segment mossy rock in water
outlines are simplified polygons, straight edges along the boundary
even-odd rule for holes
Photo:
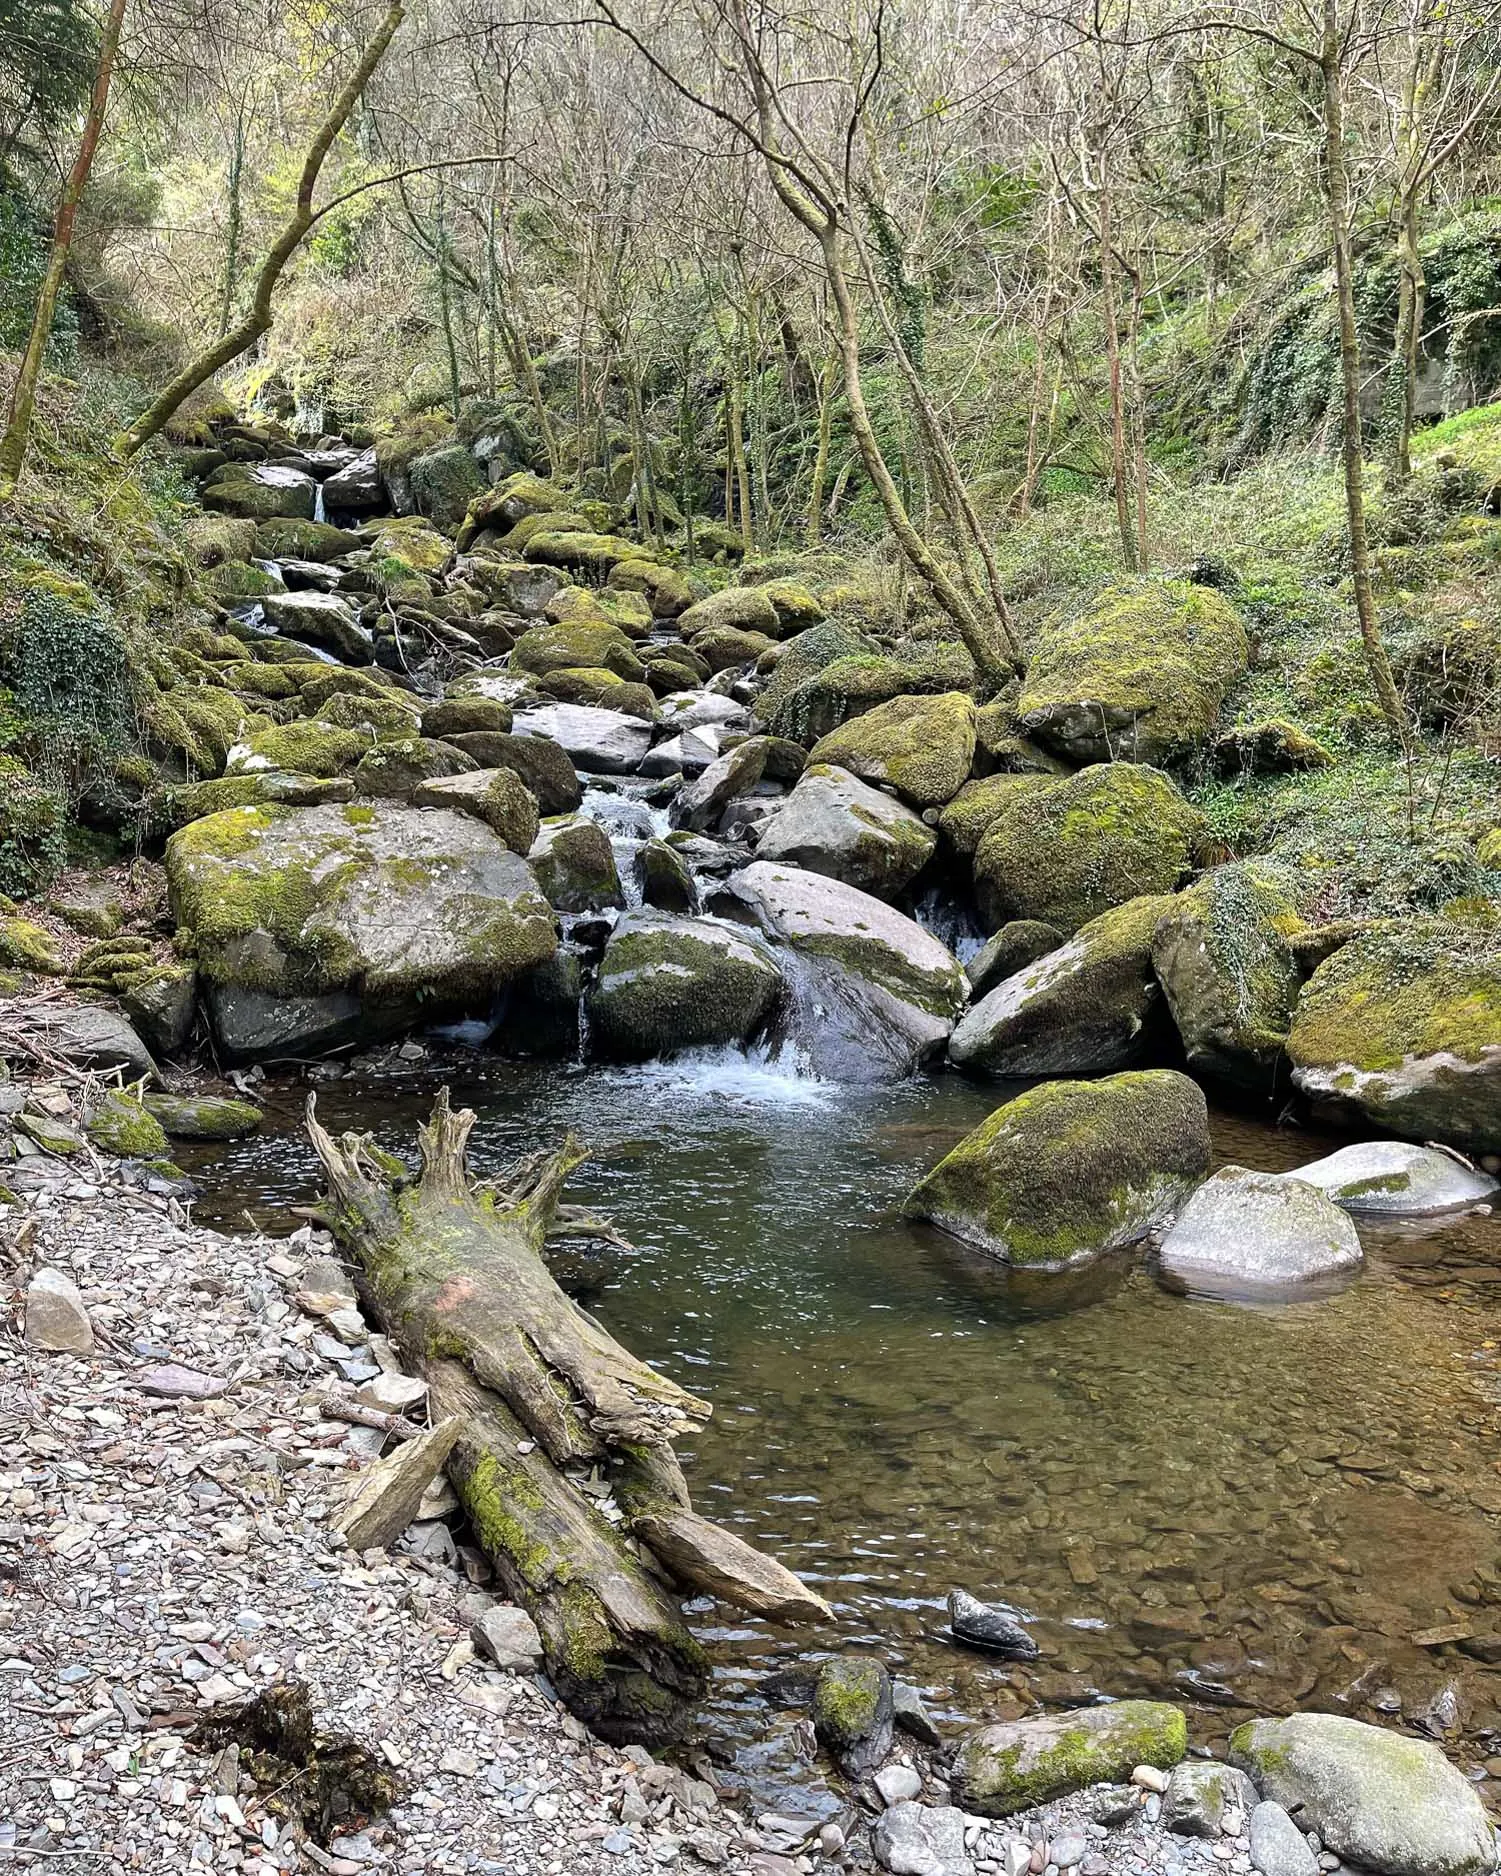
[[[1167,775],[1141,764],[1102,762],[1069,777],[1032,779],[1005,794],[973,857],[976,897],[983,919],[991,930],[1014,918],[1036,918],[1071,932],[1115,905],[1144,894],[1172,892],[1185,878],[1203,833],[1203,822]]]
[[[762,826],[756,852],[761,860],[779,861],[846,882],[881,899],[893,900],[908,887],[932,855],[937,838],[912,809],[834,766],[812,765],[805,770],[785,802]]]
[[[44,927],[22,917],[0,917],[0,965],[9,970],[30,971],[47,975],[59,975],[65,968],[52,936]]]
[[[1488,1876],[1496,1861],[1496,1841],[1478,1792],[1436,1745],[1342,1716],[1309,1712],[1281,1719],[1256,1719],[1237,1728],[1230,1737],[1230,1761],[1253,1777],[1264,1797],[1294,1814],[1302,1828],[1317,1832],[1331,1853],[1361,1867],[1402,1876]]]
[[[905,1215],[929,1222],[1017,1267],[1060,1270],[1138,1241],[1171,1217],[1208,1172],[1211,1157],[1204,1094],[1186,1076],[1166,1070],[1122,1073],[1095,1082],[1053,1081],[1031,1090],[998,1108],[917,1186],[904,1205]]]
[[[423,783],[472,772],[479,767],[475,760],[448,742],[429,740],[416,735],[381,742],[367,749],[351,774],[357,796],[385,799],[406,799]]]
[[[498,834],[512,851],[524,856],[529,854],[538,836],[539,816],[536,799],[513,770],[504,767],[485,769],[422,783],[412,793],[413,806],[447,808],[474,815]]]
[[[689,649],[715,673],[754,663],[775,648],[775,641],[766,635],[725,625],[719,625],[700,630],[689,643]]]
[[[550,672],[537,680],[538,696],[559,702],[577,704],[592,708],[608,709],[647,722],[655,722],[657,717],[656,699],[647,683],[629,683],[608,670],[562,668]]]
[[[105,1093],[85,1122],[85,1133],[93,1144],[122,1158],[152,1160],[168,1156],[167,1136],[158,1118],[133,1095],[118,1091]]]
[[[253,521],[280,517],[312,519],[316,497],[316,482],[302,471],[272,465],[229,462],[214,472],[202,490],[203,507]]]
[[[678,618],[694,601],[694,586],[681,570],[638,556],[619,561],[611,570],[607,582],[608,588],[630,593],[639,593],[645,597],[655,619]]]
[[[602,669],[632,683],[642,683],[645,673],[630,640],[618,627],[610,624],[546,624],[531,627],[518,638],[508,660],[511,668],[540,676],[558,669]]]
[[[1064,944],[1064,933],[1042,921],[1020,920],[1003,925],[965,965],[974,999],[983,999],[989,991]]]
[[[1301,992],[1287,1044],[1296,1083],[1308,1096],[1353,1108],[1391,1132],[1421,1141],[1435,1139],[1473,1153],[1501,1152],[1501,954],[1492,929],[1432,919],[1357,935],[1320,965]]]
[[[1272,775],[1309,772],[1333,766],[1336,757],[1312,735],[1283,719],[1269,719],[1235,726],[1216,739],[1210,755],[1215,773],[1227,778],[1249,775]]]
[[[894,1723],[894,1697],[889,1673],[882,1663],[871,1658],[843,1655],[825,1662],[820,1670],[812,1699],[812,1717],[816,1738],[848,1776],[858,1778],[877,1768],[891,1748]]]
[[[1074,612],[1048,622],[1037,637],[1016,707],[1022,727],[1076,762],[1098,762],[1121,758],[1155,762],[1187,751],[1207,738],[1229,687],[1247,669],[1248,641],[1238,612],[1218,591],[1180,581],[1148,580],[1115,584]]]
[[[252,775],[259,771],[276,770],[322,778],[336,777],[354,768],[371,746],[369,736],[309,718],[257,732],[236,753],[229,772],[234,776]]]
[[[782,975],[769,948],[751,932],[711,919],[678,919],[650,911],[623,916],[609,939],[588,999],[591,1039],[601,1055],[618,1060],[642,1060],[690,1048],[742,1042],[754,1034],[774,1009],[782,990]]]
[[[567,814],[542,820],[527,857],[546,897],[556,911],[573,913],[623,907],[624,897],[609,837],[599,824],[580,815]]]
[[[1305,925],[1287,892],[1251,862],[1221,867],[1177,897],[1152,942],[1152,961],[1192,1070],[1211,1079],[1260,1094],[1270,1094],[1285,1071],[1284,1047],[1301,985],[1301,974],[1290,943]]]
[[[1171,1034],[1161,1016],[1161,994],[1153,971],[1152,949],[1158,925],[1177,903],[1170,895],[1145,895],[1102,914],[1065,942],[1056,929],[1040,922],[1014,921],[996,935],[1054,933],[1054,946],[991,983],[956,1025],[950,1044],[951,1061],[969,1073],[999,1077],[1098,1074],[1130,1067],[1148,1058]]]
[[[567,752],[547,737],[488,731],[454,733],[448,740],[473,758],[483,769],[508,768],[520,776],[544,816],[571,813],[580,806],[583,791],[577,770]]]
[[[866,781],[891,784],[901,796],[919,809],[946,803],[958,792],[970,774],[975,750],[975,704],[965,693],[952,692],[938,695],[898,697],[863,714],[820,740],[810,753],[814,763],[835,763]]]
[[[759,722],[774,733],[806,743],[817,739],[829,726],[810,724],[801,700],[802,688],[838,659],[877,657],[876,644],[851,626],[833,618],[785,640],[778,665],[752,706]]]
[[[261,521],[256,528],[256,552],[258,557],[275,561],[300,560],[325,563],[357,551],[361,545],[360,537],[352,532],[312,520],[285,517]]]
[[[1165,1703],[1128,1700],[1059,1714],[980,1727],[967,1734],[959,1746],[950,1779],[956,1804],[983,1816],[1005,1817],[1100,1783],[1124,1781],[1139,1764],[1170,1770],[1183,1759],[1187,1749],[1187,1728],[1183,1712]]]
[[[263,1123],[262,1110],[248,1102],[220,1096],[180,1096],[149,1094],[144,1097],[144,1105],[149,1115],[159,1123],[165,1137],[181,1140],[215,1142],[234,1141],[259,1131]],[[165,1139],[160,1152],[165,1152]]]

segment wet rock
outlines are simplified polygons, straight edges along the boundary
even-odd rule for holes
[[[1200,1294],[1247,1295],[1288,1290],[1353,1271],[1363,1262],[1359,1239],[1350,1217],[1318,1188],[1293,1178],[1228,1165],[1199,1187],[1163,1238],[1158,1265],[1163,1277]]]
[[[692,871],[683,856],[665,840],[652,839],[643,843],[636,856],[637,876],[643,904],[670,913],[690,914],[698,909],[698,894]]]
[[[986,1603],[961,1589],[949,1593],[948,1606],[951,1628],[956,1637],[984,1649],[1016,1659],[1033,1660],[1039,1656],[1039,1648],[1016,1612],[1002,1605]]]
[[[651,744],[652,726],[637,718],[582,705],[553,704],[518,712],[513,727],[518,736],[545,736],[563,749],[576,767],[590,773],[626,774],[635,772]]]
[[[1318,1860],[1301,1831],[1281,1805],[1270,1800],[1254,1805],[1249,1818],[1249,1847],[1252,1866],[1263,1876],[1316,1876],[1319,1868]]]
[[[261,604],[268,624],[284,636],[323,647],[346,662],[361,665],[371,662],[372,641],[348,602],[334,594],[308,591],[264,595]]]
[[[913,1802],[903,1802],[886,1811],[876,1824],[873,1843],[877,1863],[894,1876],[975,1876],[975,1865],[966,1848],[966,1820],[963,1812],[952,1806],[926,1806]]]
[[[812,1716],[816,1738],[850,1777],[861,1777],[880,1764],[891,1748],[893,1732],[891,1680],[884,1666],[874,1659],[844,1655],[823,1663],[813,1695]]]
[[[1158,1027],[1161,996],[1152,968],[1152,947],[1157,925],[1174,903],[1170,895],[1150,895],[1128,901],[1089,922],[1072,938],[988,990],[961,1018],[950,1041],[950,1058],[967,1072],[1006,1077],[1104,1073],[1130,1066],[1148,1055]],[[1028,922],[1003,926],[1002,931],[1040,932],[1054,928]]]
[[[1496,1839],[1477,1792],[1436,1745],[1340,1716],[1306,1712],[1284,1719],[1251,1721],[1231,1736],[1231,1760],[1254,1777],[1265,1797],[1295,1813],[1303,1829],[1316,1831],[1328,1851],[1387,1876],[1488,1876],[1496,1860]]]
[[[812,765],[804,772],[784,804],[763,824],[757,846],[759,860],[780,861],[845,882],[884,900],[893,899],[910,884],[934,852],[936,837],[914,810],[834,766]]]
[[[543,819],[527,858],[548,901],[559,912],[577,913],[621,906],[625,903],[614,855],[608,835],[597,823],[581,815],[564,815]]]
[[[476,817],[497,834],[514,853],[529,855],[538,836],[540,821],[537,800],[512,768],[489,768],[423,781],[413,789],[411,798],[413,806],[447,808]]]
[[[201,499],[205,508],[240,518],[259,521],[279,517],[312,520],[318,487],[312,477],[298,470],[265,463],[254,464],[231,462],[216,470],[204,486]]]
[[[556,743],[542,735],[488,732],[454,734],[449,740],[480,763],[482,769],[507,768],[518,775],[536,801],[540,815],[547,816],[575,812],[581,804],[583,791],[578,772],[568,754]]]
[[[386,1033],[384,1026],[370,1023],[362,999],[350,990],[307,996],[273,994],[246,984],[208,981],[203,990],[211,1027],[227,1060],[251,1061],[289,1054],[316,1056],[362,1038]],[[417,1010],[415,1005],[406,1014],[415,1021]],[[397,1030],[405,1024],[406,1016],[394,1023]]]
[[[323,488],[326,510],[338,513],[363,513],[381,508],[384,498],[374,447],[360,453],[324,481]]]
[[[1296,1084],[1309,1096],[1350,1106],[1384,1129],[1421,1140],[1438,1139],[1475,1155],[1501,1151],[1501,957],[1490,929],[1411,919],[1398,928],[1357,935],[1320,965],[1302,991],[1288,1043]]]
[[[591,1037],[601,1054],[615,1059],[638,1060],[699,1046],[730,1044],[746,1040],[767,1020],[782,991],[782,976],[771,950],[753,933],[715,918],[676,919],[643,911],[623,916],[607,944],[588,1002]]]
[[[993,930],[1012,919],[1039,919],[1071,933],[1113,907],[1144,894],[1172,893],[1188,873],[1202,829],[1202,820],[1170,779],[1154,768],[1111,760],[1063,778],[1019,778],[1002,801],[974,853],[973,867],[977,901],[986,924]]]
[[[503,1670],[529,1674],[541,1663],[543,1652],[541,1636],[532,1618],[521,1608],[510,1605],[496,1605],[484,1610],[471,1625],[471,1636],[477,1650]]]
[[[662,778],[679,774],[691,776],[701,775],[720,755],[718,733],[711,725],[699,730],[686,730],[654,746],[642,761],[639,772],[645,777]]]
[[[343,1023],[348,1011],[319,1009],[318,1000],[354,997],[377,1012],[420,997],[433,1010],[488,995],[552,954],[558,944],[553,915],[526,863],[477,819],[447,811],[374,803],[299,809],[234,810],[190,824],[168,842],[166,864],[174,915],[192,933],[223,1043],[234,1030],[241,1053],[248,1035],[278,1023],[257,999],[312,1000],[311,1008],[281,1012],[292,1032],[313,1042]]]
[[[184,1050],[191,1034],[196,1010],[196,968],[191,964],[169,964],[157,968],[120,995],[123,1012],[150,1050],[169,1059]]]
[[[338,1499],[329,1517],[330,1528],[343,1535],[351,1548],[357,1551],[391,1546],[412,1521],[428,1486],[443,1468],[463,1426],[458,1416],[451,1416],[428,1431],[400,1445],[394,1452],[361,1470]]]
[[[998,1108],[918,1185],[903,1206],[906,1216],[924,1219],[1014,1265],[1047,1270],[1061,1269],[1137,1241],[1174,1214],[1209,1169],[1210,1147],[1205,1099],[1194,1083],[1172,1071],[1138,1071],[1098,1080],[1046,1082]]]
[[[1154,764],[1186,750],[1207,738],[1229,685],[1247,668],[1248,642],[1238,613],[1221,594],[1183,581],[1153,580],[1114,584],[1077,610],[1047,622],[1038,634],[1015,710],[1024,728],[1077,763],[1097,763],[1124,757]]]
[[[893,1713],[896,1726],[920,1742],[935,1747],[941,1744],[941,1736],[927,1709],[919,1691],[908,1683],[894,1679],[892,1683]]]
[[[175,1139],[220,1142],[239,1139],[258,1132],[264,1122],[261,1110],[250,1102],[214,1095],[182,1096],[148,1093],[144,1098],[144,1107],[161,1125],[166,1135]]]
[[[1501,1183],[1458,1162],[1448,1154],[1406,1142],[1383,1140],[1349,1146],[1294,1170],[1289,1176],[1318,1187],[1340,1206],[1355,1215],[1422,1217],[1442,1214],[1493,1199],[1501,1189]]]
[[[988,1816],[1006,1816],[1097,1783],[1121,1781],[1140,1763],[1171,1769],[1183,1759],[1188,1735],[1183,1714],[1176,1707],[1151,1701],[1128,1700],[1045,1717],[1005,1722],[974,1729],[961,1740],[950,1780],[955,1797],[966,1809]]]
[[[1211,1762],[1185,1761],[1174,1769],[1164,1799],[1160,1821],[1167,1830],[1181,1836],[1217,1840],[1228,1817],[1244,1816],[1257,1802],[1257,1791],[1245,1774],[1236,1768]]]
[[[767,748],[765,738],[749,738],[718,757],[682,789],[674,804],[673,819],[678,827],[691,831],[704,832],[714,825],[729,802],[753,788],[760,781],[765,765]]]
[[[1020,920],[1003,925],[965,966],[973,998],[977,1001],[1001,983],[1063,945],[1066,936],[1055,927],[1039,921]]]
[[[62,1270],[44,1267],[34,1274],[26,1290],[25,1342],[28,1347],[49,1352],[87,1354],[95,1344],[92,1326],[77,1286]]]
[[[970,774],[975,748],[975,707],[967,694],[953,692],[932,696],[900,696],[859,716],[822,738],[811,751],[812,763],[838,765],[865,781],[890,784],[902,798],[919,808],[939,806],[953,798]]]
[[[841,1081],[877,1082],[902,1080],[943,1048],[966,995],[962,969],[949,951],[920,926],[873,897],[841,882],[778,863],[759,861],[731,876],[728,889],[762,930],[792,950],[796,968],[788,968],[789,1002],[779,1035],[784,1045],[805,1057],[816,1073]]]
[[[1179,895],[1160,923],[1152,944],[1152,962],[1194,1073],[1254,1093],[1267,1094],[1286,1073],[1283,1051],[1302,980],[1288,939],[1303,927],[1295,907],[1283,891],[1249,864],[1219,867],[1197,885]]]

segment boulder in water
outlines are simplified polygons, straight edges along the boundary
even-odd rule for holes
[[[270,464],[229,462],[216,470],[204,487],[201,498],[205,509],[257,521],[280,517],[312,519],[319,487],[313,478],[299,470]]]
[[[583,705],[551,704],[518,712],[512,726],[517,735],[546,737],[560,746],[578,769],[591,773],[620,774],[635,773],[651,744],[652,725],[638,718]]]
[[[597,823],[581,815],[561,815],[542,820],[527,859],[548,902],[559,912],[576,913],[621,907],[625,903],[615,859],[608,835]]]
[[[1071,932],[1111,908],[1141,895],[1173,892],[1187,875],[1202,828],[1201,819],[1171,780],[1158,770],[1127,762],[1104,762],[1062,778],[1018,777],[999,798],[995,814],[975,850],[973,866],[978,907],[990,930],[1012,919],[1040,919]]]
[[[726,806],[738,796],[753,788],[761,779],[766,763],[767,743],[765,738],[753,737],[744,740],[709,764],[697,777],[685,785],[674,804],[674,819],[680,828],[701,832],[715,825]]]
[[[1420,1140],[1437,1139],[1471,1153],[1501,1153],[1501,952],[1492,926],[1467,926],[1436,919],[1358,935],[1322,963],[1302,990],[1287,1045],[1296,1083],[1307,1095],[1357,1110],[1377,1126]]]
[[[974,1000],[981,999],[1000,984],[1064,944],[1064,934],[1055,927],[1040,921],[1014,920],[1000,928],[965,966]]]
[[[1343,1209],[1358,1216],[1426,1217],[1452,1212],[1493,1199],[1501,1189],[1501,1183],[1442,1152],[1407,1142],[1384,1140],[1351,1145],[1321,1159],[1295,1169],[1288,1177],[1316,1186]]]
[[[889,1673],[878,1660],[843,1654],[823,1663],[813,1694],[812,1715],[816,1737],[849,1777],[862,1777],[879,1765],[891,1748],[894,1724],[893,1703]]]
[[[1489,1876],[1496,1863],[1496,1837],[1477,1792],[1437,1746],[1343,1716],[1309,1712],[1281,1719],[1256,1719],[1238,1728],[1230,1737],[1231,1760],[1255,1779],[1265,1798],[1295,1814],[1303,1829],[1316,1831],[1331,1853],[1384,1876]]]
[[[1357,1232],[1347,1213],[1315,1186],[1293,1177],[1225,1166],[1196,1191],[1162,1239],[1158,1270],[1167,1279],[1198,1294],[1248,1296],[1289,1291],[1354,1272],[1363,1260]]]
[[[964,1590],[956,1589],[949,1593],[948,1608],[951,1629],[955,1636],[976,1646],[1016,1659],[1033,1660],[1039,1656],[1039,1648],[1017,1612],[1004,1605],[986,1603]]]
[[[1188,1730],[1181,1710],[1161,1702],[1128,1700],[1044,1717],[1003,1722],[974,1729],[961,1741],[952,1770],[951,1784],[956,1800],[970,1811],[987,1816],[1008,1816],[1099,1783],[1122,1782],[1141,1764],[1169,1771],[1185,1757]]]
[[[340,513],[362,513],[379,509],[384,498],[374,447],[359,453],[326,479],[323,484],[325,506],[328,511]]]
[[[1093,1081],[1052,1081],[1032,1089],[1001,1106],[950,1153],[914,1190],[903,1207],[906,1216],[927,1221],[1015,1266],[1056,1271],[1138,1241],[1173,1216],[1206,1173],[1210,1162],[1207,1110],[1202,1092],[1186,1077],[1173,1071],[1137,1071]]]
[[[784,804],[763,824],[757,846],[758,859],[783,862],[848,883],[881,899],[892,900],[910,884],[934,852],[937,838],[918,815],[893,797],[867,785],[840,768],[813,764],[803,773]]]
[[[1115,908],[1086,924],[1075,936],[986,991],[962,1016],[950,1040],[950,1058],[967,1072],[1002,1077],[1099,1074],[1125,1068],[1144,1058],[1152,1040],[1161,996],[1152,969],[1152,945],[1158,924],[1175,903],[1170,895],[1147,895]],[[1034,922],[1016,922],[1003,927],[1001,932],[1039,933],[1054,929]]]
[[[753,933],[715,918],[676,919],[656,912],[636,912],[621,918],[607,943],[587,1005],[592,1042],[602,1055],[620,1060],[642,1060],[696,1047],[740,1043],[751,1037],[766,1021],[782,993],[782,975],[770,948]]]
[[[352,606],[336,594],[306,590],[264,596],[261,603],[268,624],[282,635],[325,648],[344,661],[358,666],[371,662],[373,638],[360,624]]]

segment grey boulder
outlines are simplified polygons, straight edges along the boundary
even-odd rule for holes
[[[589,773],[626,774],[637,771],[651,744],[653,726],[640,719],[584,705],[554,704],[519,711],[512,724],[515,735],[546,737],[562,747],[577,768]]]
[[[602,1055],[619,1060],[640,1060],[697,1047],[733,1044],[746,1040],[765,1022],[782,993],[782,975],[770,948],[753,932],[714,918],[682,919],[645,911],[623,916],[609,939],[587,1002],[592,1043]]]
[[[1269,1800],[1255,1806],[1249,1818],[1249,1851],[1253,1867],[1263,1876],[1319,1876],[1318,1860],[1303,1834],[1281,1805]]]
[[[954,1806],[925,1806],[916,1802],[901,1802],[888,1809],[877,1822],[872,1843],[878,1864],[894,1876],[974,1876],[975,1866],[965,1847],[966,1814]]]
[[[372,638],[359,623],[353,608],[336,594],[307,590],[265,595],[261,602],[267,623],[284,636],[323,647],[348,663],[369,664],[372,656]]]
[[[1423,1217],[1448,1213],[1491,1199],[1501,1188],[1499,1181],[1467,1166],[1446,1153],[1407,1142],[1388,1140],[1354,1144],[1296,1170],[1289,1176],[1317,1187],[1346,1210],[1357,1215]]]
[[[1217,1841],[1227,1820],[1242,1822],[1257,1802],[1257,1790],[1243,1771],[1221,1763],[1185,1760],[1173,1770],[1163,1801],[1161,1820],[1164,1828],[1177,1835]]]
[[[894,899],[909,885],[933,854],[938,838],[917,813],[892,796],[831,765],[813,765],[805,771],[782,806],[763,824],[757,848],[758,859],[784,862],[839,880],[886,900]]]
[[[1226,1166],[1209,1179],[1191,1197],[1161,1241],[1159,1273],[1174,1284],[1200,1294],[1249,1296],[1291,1291],[1346,1275],[1361,1266],[1362,1253],[1356,1230],[1347,1213],[1315,1186],[1296,1178]]]

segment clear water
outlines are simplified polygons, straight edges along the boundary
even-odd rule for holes
[[[1319,1302],[1256,1308],[1165,1295],[1132,1256],[1078,1275],[1020,1281],[939,1234],[904,1224],[896,1209],[912,1182],[1002,1097],[949,1077],[881,1091],[828,1087],[730,1054],[629,1069],[485,1061],[448,1079],[480,1116],[473,1153],[482,1170],[576,1129],[595,1149],[570,1190],[613,1214],[637,1250],[567,1254],[558,1273],[633,1348],[715,1403],[715,1417],[685,1456],[696,1503],[815,1582],[837,1609],[835,1629],[785,1630],[711,1606],[697,1618],[718,1662],[708,1724],[729,1738],[753,1791],[774,1804],[810,1780],[793,1721],[757,1691],[768,1674],[846,1645],[872,1648],[925,1689],[939,1714],[992,1717],[1107,1695],[1157,1694],[1189,1703],[1197,1736],[1211,1745],[1245,1714],[1311,1704],[1442,1734],[1462,1765],[1479,1768],[1501,1726],[1498,1673],[1449,1644],[1425,1645],[1413,1637],[1461,1622],[1479,1636],[1501,1633],[1501,1574],[1494,1607],[1482,1600],[1501,1556],[1495,1285],[1501,1282],[1501,1218],[1478,1215],[1419,1228],[1363,1230],[1368,1267],[1348,1290]],[[299,1132],[302,1089],[277,1093],[267,1134],[219,1151],[198,1216],[278,1222],[313,1189],[313,1160]],[[371,1128],[385,1145],[409,1149],[437,1078],[329,1082],[318,1093],[325,1124]],[[956,1584],[1027,1610],[1044,1653],[1035,1665],[998,1663],[956,1648],[945,1634],[944,1597]],[[1315,1158],[1338,1142],[1219,1115],[1215,1139],[1222,1158],[1278,1170]]]

